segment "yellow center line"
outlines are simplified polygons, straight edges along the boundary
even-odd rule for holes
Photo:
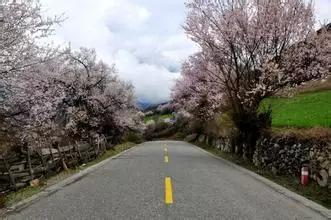
[[[172,186],[171,179],[170,177],[166,177],[165,180],[165,203],[168,204],[172,204],[173,202],[173,197]]]
[[[164,158],[164,162],[167,163],[169,162],[169,159],[167,155],[165,155]]]
[[[165,146],[164,150],[166,154],[168,151],[168,150]]]

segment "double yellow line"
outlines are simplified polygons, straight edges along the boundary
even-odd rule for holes
[[[165,203],[168,205],[173,203],[173,192],[171,178],[169,177],[165,177]],[[166,146],[164,149],[164,162],[167,163],[169,162],[169,159],[168,150]]]

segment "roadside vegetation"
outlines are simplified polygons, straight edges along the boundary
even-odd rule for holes
[[[190,38],[201,47],[200,51],[190,56],[182,67],[181,77],[173,88],[172,98],[178,112],[188,112],[195,120],[200,120],[202,124],[211,120],[218,114],[226,112],[232,121],[235,128],[230,138],[234,144],[231,151],[251,161],[255,150],[256,141],[271,127],[272,115],[272,110],[263,111],[259,110],[262,101],[274,96],[280,91],[286,89],[293,89],[299,85],[315,80],[325,79],[330,73],[330,54],[328,54],[330,37],[327,26],[322,27],[318,32],[314,30],[313,6],[302,0],[281,2],[267,1],[250,3],[238,1],[226,1],[211,3],[207,1],[193,1],[187,4],[188,15],[184,29]],[[260,13],[253,13],[251,8],[258,8]]]
[[[0,23],[1,27],[0,46],[0,191],[1,198],[11,191],[16,191],[39,180],[45,176],[53,175],[65,170],[72,169],[96,158],[109,157],[110,149],[116,153],[118,144],[127,138],[135,141],[142,136],[144,125],[143,120],[144,114],[137,108],[133,85],[129,82],[119,79],[115,63],[106,63],[100,59],[93,48],[72,48],[70,44],[58,45],[50,44],[50,36],[54,34],[54,30],[64,21],[64,16],[45,17],[44,9],[38,0],[21,1],[5,0],[1,2],[1,14]]]

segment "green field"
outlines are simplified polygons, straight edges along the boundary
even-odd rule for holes
[[[146,123],[151,120],[157,121],[159,120],[163,120],[167,118],[171,118],[173,117],[172,114],[167,114],[161,115],[155,114],[157,115],[147,116],[144,118],[144,122]]]
[[[261,105],[261,109],[271,105],[272,113],[272,125],[275,127],[297,127],[301,128],[318,127],[331,127],[331,90],[326,91],[322,91],[310,93],[303,93],[291,98],[277,98],[275,97],[264,100]]]

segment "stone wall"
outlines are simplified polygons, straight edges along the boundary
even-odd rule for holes
[[[293,136],[292,137],[284,136],[279,136],[277,137],[273,137],[263,138],[258,141],[253,158],[253,162],[255,166],[270,169],[274,174],[285,175],[289,175],[299,177],[301,173],[301,167],[306,164],[309,168],[310,179],[317,182],[320,186],[331,188],[331,143],[321,140],[312,139],[300,140]],[[225,152],[230,152],[231,148],[231,142],[226,138],[213,138],[203,134],[199,135],[193,135],[199,143],[203,143]]]
[[[311,139],[307,140],[298,140],[293,137],[273,137],[271,138],[264,138],[258,141],[255,153],[254,152],[253,160],[254,164],[259,167],[268,168],[277,174],[300,176],[300,171],[302,166],[305,165],[309,167],[310,178],[318,182],[322,186],[331,186],[331,144],[324,141]]]

